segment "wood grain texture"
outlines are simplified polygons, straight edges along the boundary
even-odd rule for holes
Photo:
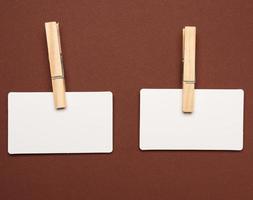
[[[189,83],[183,82],[183,89],[182,102],[183,102],[182,104],[182,108],[183,112],[188,113],[190,113],[194,111],[194,96],[195,84],[191,83]]]
[[[51,77],[52,81],[52,85],[54,100],[55,108],[57,109],[61,109],[66,107],[67,105],[66,103],[65,90],[64,71],[62,61],[62,55],[59,28],[59,24],[55,22],[47,22],[46,24],[45,22],[46,35],[47,41],[48,53],[50,68]]]
[[[63,78],[59,78],[61,79],[56,79],[52,80],[52,85],[54,100],[55,108],[58,109],[66,108],[67,107],[65,91],[66,91],[65,86],[65,82]]]
[[[196,42],[196,27],[190,26],[186,26],[183,30],[183,86],[182,107],[182,111],[188,113],[189,113],[193,112],[194,108],[194,98],[195,78],[195,62]]]

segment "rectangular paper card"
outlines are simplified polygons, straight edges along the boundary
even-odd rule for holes
[[[140,149],[143,150],[243,150],[243,120],[244,98],[244,94],[243,90],[237,89],[199,89],[195,90],[195,94],[194,113],[182,113],[182,89],[142,89],[140,93]]]
[[[57,110],[54,108],[53,95],[51,92],[32,92],[28,93],[24,92],[11,92],[8,96],[8,152],[11,154],[39,154],[62,153],[108,153],[112,152],[113,146],[113,114],[112,92],[66,92],[67,105],[67,109]]]

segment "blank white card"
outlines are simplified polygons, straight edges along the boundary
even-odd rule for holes
[[[22,92],[10,92],[8,98],[8,152],[11,154],[28,154],[61,153],[108,153],[112,152],[113,146],[113,118],[112,114],[113,110],[112,101],[112,92],[66,92],[67,105],[67,109],[57,110],[54,107],[53,96],[51,92],[32,92],[28,93]]]
[[[243,90],[238,89],[234,90],[230,89],[199,89],[195,90],[195,97],[194,112],[190,114],[182,113],[182,89],[142,89],[140,95],[140,149],[143,150],[243,150],[243,118],[244,96]]]

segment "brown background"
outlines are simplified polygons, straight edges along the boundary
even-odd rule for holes
[[[54,1],[50,0],[39,1],[25,0],[0,0],[0,7],[0,124],[0,199],[7,200],[22,199],[26,200],[111,199],[143,199],[147,200],[164,199],[182,200],[189,199],[253,200],[253,194],[253,69],[253,0],[238,1],[232,0],[223,1],[201,0],[186,1],[146,0],[106,0],[102,1],[88,0],[69,1],[65,0]],[[111,90],[114,95],[114,150],[112,154],[48,155],[32,155],[10,156],[7,152],[7,95],[9,91],[51,91],[44,22],[55,20],[60,22],[60,27],[67,85],[67,91],[78,91]],[[139,99],[139,89],[144,88],[181,88],[181,32],[184,25],[197,25],[197,88],[244,88],[245,94],[244,151],[240,152],[218,151],[159,151],[141,152],[138,147]]]

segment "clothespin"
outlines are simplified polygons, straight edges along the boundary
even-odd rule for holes
[[[190,113],[193,112],[194,108],[194,100],[195,80],[195,67],[196,37],[196,27],[192,26],[186,26],[183,30],[183,86],[182,107],[182,111],[186,113]]]
[[[64,72],[62,60],[62,54],[60,40],[59,27],[59,23],[53,22],[46,22],[45,25],[47,42],[48,50],[48,54],[49,60],[52,85],[54,100],[55,108],[57,109],[61,109],[66,107],[65,87]]]

